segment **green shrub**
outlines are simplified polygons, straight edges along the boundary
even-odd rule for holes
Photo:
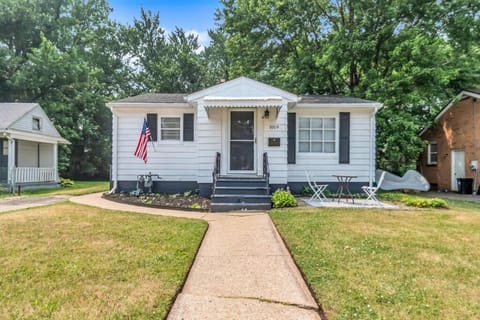
[[[60,184],[62,188],[71,187],[76,183],[72,180],[67,178],[60,178]]]
[[[305,195],[310,195],[312,194],[312,190],[311,189],[308,185],[304,185],[303,187],[302,194]]]
[[[401,202],[408,206],[423,208],[446,208],[447,204],[445,200],[437,198],[408,198]]]
[[[447,203],[445,200],[437,198],[427,198],[401,193],[394,193],[390,192],[388,193],[380,193],[379,195],[380,199],[393,202],[399,202],[408,206],[422,208],[448,208]]]
[[[293,207],[297,206],[297,202],[294,196],[288,191],[283,190],[279,189],[274,192],[272,196],[272,200],[273,206],[274,208]]]

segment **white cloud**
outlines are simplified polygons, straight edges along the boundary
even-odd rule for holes
[[[208,34],[208,31],[200,31],[194,30],[193,30],[186,31],[187,36],[188,35],[192,34],[196,36],[197,36],[200,47],[197,51],[197,53],[204,51],[205,47],[209,45],[211,40]]]

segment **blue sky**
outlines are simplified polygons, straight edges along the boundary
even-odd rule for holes
[[[113,9],[111,16],[112,19],[125,24],[127,23],[131,24],[134,17],[139,18],[141,6],[154,12],[158,11],[160,14],[160,25],[168,31],[174,30],[175,26],[180,27],[186,31],[192,31],[198,33],[200,43],[204,44],[208,43],[208,39],[207,30],[214,28],[214,13],[216,8],[220,7],[218,0],[156,0],[109,0],[110,5]]]

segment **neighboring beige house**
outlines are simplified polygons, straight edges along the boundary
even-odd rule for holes
[[[439,190],[458,191],[457,179],[466,178],[471,178],[475,180],[475,171],[470,167],[475,165],[476,161],[480,160],[480,89],[471,89],[463,91],[436,116],[434,124],[430,127],[425,129],[420,133],[420,137],[428,143],[427,147],[421,155],[419,168],[421,172],[434,188]],[[478,180],[473,187],[474,192],[478,189]]]
[[[58,186],[59,179],[57,170],[58,152],[58,144],[70,144],[66,139],[62,138],[41,107],[35,103],[0,103],[0,186],[12,190],[17,186],[36,187]]]

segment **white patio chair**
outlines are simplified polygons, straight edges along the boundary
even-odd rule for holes
[[[374,205],[380,205],[380,202],[377,197],[376,194],[378,190],[381,186],[385,176],[386,172],[384,171],[383,171],[378,181],[377,182],[375,187],[365,186],[361,186],[362,190],[366,193],[367,197],[366,201],[371,200],[376,204]]]
[[[307,170],[306,172],[307,182],[313,193],[312,198],[311,196],[310,200],[319,200],[322,202],[326,200],[328,200],[324,193],[323,194],[324,190],[328,187],[328,184],[317,184],[314,180],[313,178]]]

